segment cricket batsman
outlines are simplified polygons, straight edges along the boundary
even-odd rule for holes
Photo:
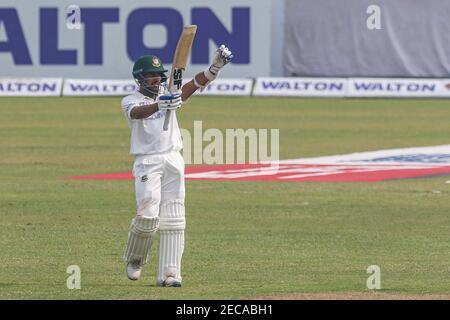
[[[168,94],[164,92],[164,84],[167,79],[166,70],[158,57],[150,55],[140,57],[134,64],[132,74],[139,87],[138,91],[123,98],[121,105],[131,131],[130,153],[135,156],[133,174],[135,178],[136,214],[131,221],[124,257],[126,264],[127,275],[130,280],[138,280],[141,274],[142,266],[147,263],[148,255],[157,231],[160,232],[159,264],[157,276],[157,285],[165,287],[181,287],[181,263],[184,247],[185,213],[185,204],[184,161],[180,152],[183,146],[175,111],[180,108],[197,89],[203,90],[208,84],[216,79],[220,71],[233,57],[229,49],[223,45],[217,49],[211,65],[203,72],[196,74],[194,78],[183,86],[180,92]],[[169,120],[168,130],[164,132],[163,127],[167,110],[171,110],[172,115]]]

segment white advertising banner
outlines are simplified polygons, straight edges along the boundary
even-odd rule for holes
[[[347,87],[347,79],[339,78],[257,78],[254,90],[253,95],[258,96],[285,96],[300,97],[304,96],[321,97],[343,97],[346,95]]]
[[[427,98],[450,98],[450,79],[417,79],[371,78],[259,78],[255,80],[248,78],[243,79],[235,78],[218,78],[207,86],[203,92],[195,91],[195,96],[252,96],[307,97],[344,97]],[[132,93],[138,89],[133,80],[119,79],[91,79],[33,78],[6,78],[0,78],[0,96],[124,96]],[[187,84],[189,78],[182,82]]]
[[[350,78],[348,86],[348,97],[429,97],[436,97],[440,96],[441,80],[437,79],[421,79],[371,78]]]
[[[450,79],[442,79],[440,85],[439,95],[443,97],[450,97]]]
[[[62,78],[0,78],[0,96],[60,96],[62,87]]]
[[[124,80],[92,79],[64,79],[63,96],[124,96],[132,93],[138,89],[138,88],[134,81]],[[198,89],[194,95],[227,96],[250,96],[252,91],[253,79],[216,79],[201,92]],[[186,83],[191,80],[189,79],[182,82]]]
[[[64,79],[63,96],[123,96],[128,95],[132,93],[137,90],[137,84],[132,80],[113,80],[81,79]]]
[[[252,95],[253,79],[221,79],[217,78],[206,87],[204,91],[197,90],[195,94],[198,95],[224,96],[248,96]]]

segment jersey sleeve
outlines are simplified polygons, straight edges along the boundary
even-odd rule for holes
[[[133,108],[140,105],[138,101],[134,101],[130,99],[126,99],[128,98],[126,96],[122,101],[121,105],[122,107],[122,111],[123,111],[126,118],[132,120],[130,113]]]
[[[154,100],[146,99],[139,99],[141,100],[130,98],[132,97],[124,97],[121,104],[122,106],[122,111],[123,111],[126,118],[130,120],[134,120],[136,119],[132,119],[130,115],[131,111],[134,107],[144,106],[145,105],[149,105],[155,102]]]

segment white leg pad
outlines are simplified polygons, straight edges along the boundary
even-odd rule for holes
[[[132,219],[130,229],[128,235],[128,241],[124,256],[124,260],[127,262],[138,262],[142,265],[147,263],[148,253],[151,247],[156,232],[158,228],[158,222],[159,222],[157,217],[148,218],[148,217],[137,216]]]
[[[182,200],[173,200],[162,203],[160,209],[160,248],[159,253],[158,284],[162,284],[166,279],[168,277],[172,277],[180,281],[181,281],[181,263],[184,247],[185,212],[184,201]]]

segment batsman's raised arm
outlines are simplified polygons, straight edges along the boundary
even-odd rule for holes
[[[208,69],[195,75],[193,79],[187,83],[182,87],[182,100],[187,101],[190,96],[199,88],[202,92],[208,84],[216,79],[220,71],[224,66],[230,62],[233,57],[232,52],[225,45],[221,45],[216,51],[215,55],[213,59],[212,63]]]
[[[230,62],[233,57],[232,53],[225,45],[221,45],[216,51],[212,63],[206,70],[195,75],[193,79],[184,85],[181,90],[181,99],[179,92],[165,95],[160,95],[161,84],[167,81],[167,77],[164,72],[169,71],[163,68],[158,58],[154,56],[144,56],[135,63],[133,74],[139,86],[139,92],[145,96],[146,101],[139,101],[139,104],[125,102],[123,107],[126,114],[130,119],[145,119],[162,110],[175,110],[181,107],[181,103],[187,101],[192,94],[198,89],[203,91],[209,83],[215,80],[218,76],[221,69]]]

